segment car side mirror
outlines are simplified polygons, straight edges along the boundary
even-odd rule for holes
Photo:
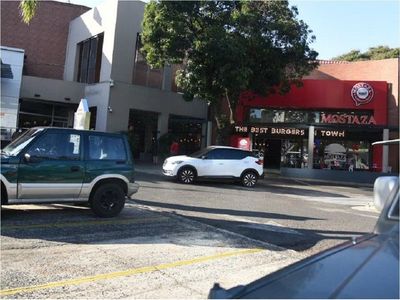
[[[203,160],[207,158],[204,154],[203,156],[201,156],[202,161]]]
[[[23,158],[24,160],[24,162],[29,163],[31,160],[31,156],[27,153],[25,153]]]
[[[381,211],[384,207],[387,201],[389,201],[389,196],[398,183],[398,177],[394,176],[381,176],[383,177],[379,177],[375,180],[374,187],[374,204],[377,209],[377,210]]]

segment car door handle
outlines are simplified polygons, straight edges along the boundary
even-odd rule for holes
[[[224,163],[219,163],[219,165],[224,165]]]
[[[80,167],[78,166],[73,166],[70,168],[71,172],[78,172],[80,169]]]

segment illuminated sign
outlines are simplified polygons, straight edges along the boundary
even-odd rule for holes
[[[263,134],[274,135],[278,135],[283,136],[281,135],[301,136],[305,136],[305,129],[292,128],[280,127],[269,127],[249,126],[250,127],[244,126],[235,126],[235,129],[236,133],[246,133]]]
[[[372,101],[372,99],[374,95],[374,91],[371,85],[367,83],[361,82],[354,85],[351,91],[351,95],[356,105],[357,106],[366,104]]]
[[[345,131],[343,130],[317,130],[315,133],[316,136],[318,131],[318,135],[319,133],[321,137],[345,137]]]
[[[236,133],[247,133],[248,131],[248,130],[247,126],[235,126],[235,129]]]
[[[371,124],[376,125],[376,121],[372,115],[363,115],[341,114],[322,114],[321,117],[321,123],[345,124],[354,124],[369,125]]]

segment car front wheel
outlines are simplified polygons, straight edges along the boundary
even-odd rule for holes
[[[96,215],[105,218],[114,217],[118,215],[124,207],[125,203],[125,194],[122,188],[119,184],[113,183],[106,183],[100,186],[96,189],[90,202],[91,208]]]
[[[248,171],[244,173],[241,178],[242,185],[246,187],[254,187],[256,184],[258,179],[258,175],[254,172],[252,171]]]
[[[178,179],[181,183],[190,184],[194,182],[195,176],[195,171],[191,168],[187,168],[185,167],[181,169],[178,174]]]

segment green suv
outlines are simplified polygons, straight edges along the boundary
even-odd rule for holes
[[[134,181],[134,167],[128,142],[124,135],[91,131],[57,128],[45,128],[41,127],[30,129],[11,143],[1,151],[1,205],[10,204],[88,202],[94,213],[101,217],[113,217],[119,214],[125,205],[125,198],[137,192],[139,186]]]

